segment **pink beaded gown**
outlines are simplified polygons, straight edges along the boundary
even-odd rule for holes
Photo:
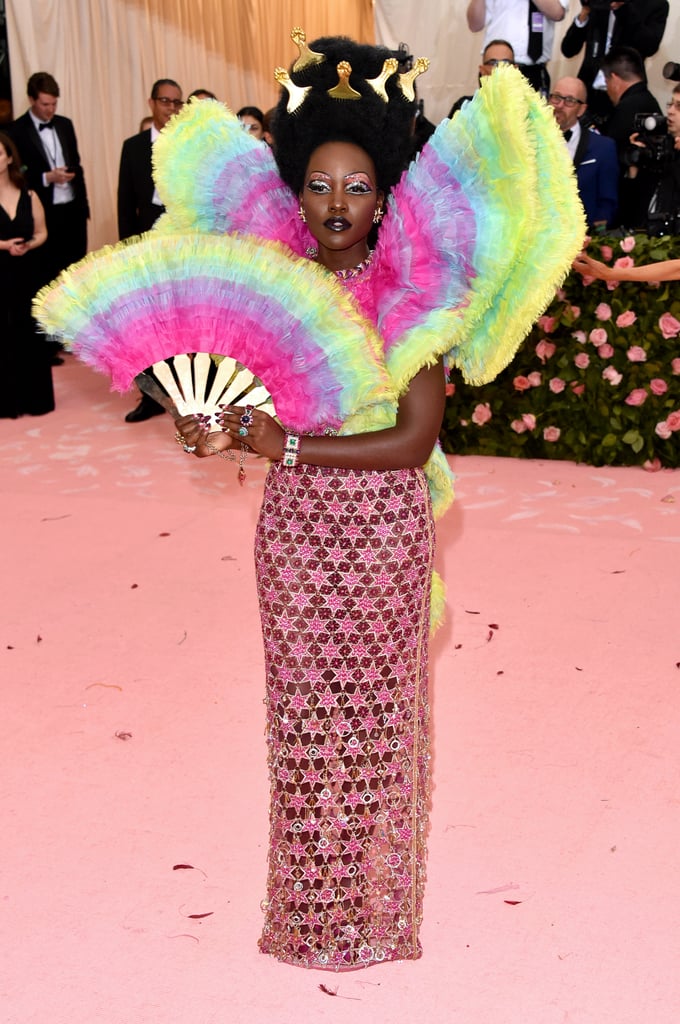
[[[269,471],[256,537],[256,568],[265,651],[268,754],[271,790],[269,867],[262,950],[286,962],[307,967],[349,969],[387,960],[418,958],[424,882],[429,770],[428,709],[428,637],[434,534],[429,491],[422,469],[379,472],[301,466],[291,470],[275,463]]]

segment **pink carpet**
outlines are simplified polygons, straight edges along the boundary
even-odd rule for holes
[[[109,395],[106,381],[68,359],[55,373],[58,410],[43,418],[0,422],[0,467],[3,482],[2,837],[0,1017],[4,1024],[345,1024],[441,1024],[676,1024],[680,1018],[679,917],[680,772],[678,599],[680,474],[475,457],[453,458],[459,500],[439,527],[440,563],[449,587],[449,622],[433,644],[434,789],[422,959],[338,975],[287,968],[257,953],[268,839],[262,661],[251,551],[264,467],[253,463],[243,490],[226,462],[191,460],[175,444],[169,418],[128,426],[122,420],[135,398]]]

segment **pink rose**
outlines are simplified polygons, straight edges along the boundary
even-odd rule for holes
[[[549,387],[552,393],[558,394],[564,391],[566,385],[564,380],[558,377],[554,377],[549,382]]]
[[[574,395],[578,396],[582,395],[585,390],[585,384],[580,384],[576,382],[571,382],[571,389]]]
[[[543,429],[543,437],[545,441],[550,442],[554,442],[558,441],[561,433],[560,429],[554,426],[549,426]]]
[[[618,372],[614,367],[610,365],[605,368],[602,372],[602,377],[606,380],[613,386],[619,385],[623,378],[621,373]]]
[[[478,426],[482,426],[492,418],[492,414],[489,403],[480,403],[475,408],[471,417],[473,423],[474,423]]]
[[[666,393],[668,389],[668,385],[663,379],[657,378],[653,378],[650,382],[650,389],[654,395],[660,396]]]
[[[618,287],[620,283],[618,280],[607,280],[606,285],[607,290],[612,291]]]
[[[575,319],[579,317],[581,314],[581,308],[577,306],[573,305],[571,307],[571,311],[572,315]]]
[[[661,421],[656,424],[655,429],[655,434],[663,439],[667,439],[671,437],[671,431],[666,421]]]
[[[589,366],[590,359],[589,354],[582,352],[577,354],[574,358],[574,364],[580,369],[585,369]]]
[[[633,346],[627,350],[627,356],[630,362],[645,362],[647,357],[645,350],[639,346]]]
[[[673,375],[677,375],[680,374],[680,358],[674,358],[671,363],[671,366]]]
[[[584,331],[576,331],[571,334],[571,337],[575,340],[580,344],[585,344],[586,340],[586,336]]]
[[[637,319],[636,315],[633,311],[629,310],[619,314],[616,320],[616,326],[624,328],[630,326],[635,323]]]
[[[602,260],[606,262],[612,259],[613,253],[612,248],[608,245],[602,245],[600,248],[600,252]]]
[[[647,391],[642,388],[634,389],[625,399],[625,404],[636,407],[643,405],[647,397]]]
[[[527,428],[524,422],[520,418],[512,421],[510,425],[512,430],[519,434],[526,432]]]
[[[680,411],[673,411],[667,416],[666,423],[669,429],[673,432],[680,430]]]
[[[538,343],[535,350],[538,357],[542,363],[544,363],[553,356],[556,350],[556,345],[553,343],[545,339],[541,339]]]
[[[617,258],[614,264],[614,268],[626,269],[634,266],[634,260],[628,256]]]
[[[626,236],[620,243],[620,247],[625,253],[629,253],[635,248],[636,242],[635,238],[632,236]]]
[[[519,391],[523,391],[529,389],[531,386],[531,384],[526,376],[520,375],[514,378],[513,383],[514,388]]]
[[[532,387],[536,387],[540,386],[542,382],[542,378],[540,372],[536,371],[532,371],[528,376],[527,379]]]
[[[643,464],[642,468],[649,472],[657,472],[661,470],[662,466],[660,459],[656,457],[652,460],[646,460]]]
[[[659,319],[659,326],[662,334],[665,339],[669,339],[677,336],[680,331],[680,322],[669,313],[665,312]]]
[[[608,338],[606,330],[602,328],[598,328],[591,330],[588,338],[597,347],[607,342]]]
[[[445,392],[446,396],[452,396],[455,392],[455,383],[451,382],[447,382],[445,386]]]
[[[529,430],[533,430],[536,425],[536,419],[535,415],[528,413],[522,414],[522,420],[525,425]]]
[[[593,284],[596,278],[590,275],[582,275],[581,279],[584,287],[587,287]]]
[[[469,421],[465,419],[461,419],[460,424],[461,426],[465,427],[468,425]]]
[[[538,327],[546,333],[551,333],[555,328],[557,322],[555,317],[544,315],[539,318],[537,322]]]
[[[555,296],[558,301],[564,301],[566,298],[566,292],[562,287],[556,290]]]
[[[607,359],[612,357],[614,353],[614,348],[608,342],[598,347],[598,354],[600,358]]]
[[[605,321],[611,319],[612,313],[611,307],[607,303],[602,302],[596,307],[595,311],[595,316],[598,320]]]

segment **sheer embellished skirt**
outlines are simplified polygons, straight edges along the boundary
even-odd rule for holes
[[[350,969],[385,960],[418,958],[424,881],[429,772],[427,663],[434,532],[427,483],[421,470],[374,472],[302,466],[290,470],[276,463],[269,471],[256,537],[256,563],[267,676],[267,733],[271,796],[267,894],[261,949],[288,963],[317,968]]]

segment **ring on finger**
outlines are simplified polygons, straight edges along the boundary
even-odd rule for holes
[[[248,431],[247,426],[243,425],[239,428],[238,433],[238,435],[242,437],[247,437],[249,432]]]
[[[175,431],[175,439],[178,444],[182,446],[186,446],[186,439],[179,431]]]
[[[196,449],[195,445],[191,446],[185,443],[183,445],[183,450],[187,453],[194,453]]]

